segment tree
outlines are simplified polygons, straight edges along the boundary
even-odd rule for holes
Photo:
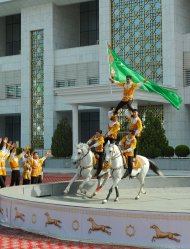
[[[165,131],[161,122],[160,119],[155,116],[153,112],[149,111],[148,110],[145,114],[145,120],[143,123],[144,128],[141,136],[139,140],[139,144],[138,146],[139,150],[139,154],[148,157],[153,158],[164,155],[164,151],[167,146],[168,148],[168,141],[165,135]]]
[[[52,143],[51,147],[52,155],[55,157],[67,157],[71,156],[72,152],[72,130],[69,124],[67,119],[62,119],[57,125],[57,127],[55,131],[54,132],[52,139]]]

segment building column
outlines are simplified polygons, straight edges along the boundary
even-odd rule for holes
[[[77,104],[73,104],[72,107],[72,133],[73,139],[72,137],[73,141],[73,155],[74,155],[76,148],[77,143],[78,145],[78,134],[79,136],[78,131],[78,106]]]
[[[100,128],[103,132],[104,135],[107,131],[108,129],[108,122],[109,122],[108,118],[108,114],[109,108],[107,107],[102,108],[104,107],[100,108]]]

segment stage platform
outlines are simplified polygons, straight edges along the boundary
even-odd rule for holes
[[[134,200],[139,190],[139,182],[135,179],[125,179],[120,182],[120,195],[119,202],[114,202],[115,193],[114,190],[107,204],[102,204],[102,200],[106,197],[109,188],[113,180],[110,179],[103,190],[97,196],[91,199],[75,192],[80,182],[76,182],[67,196],[63,195],[67,182],[22,186],[6,188],[0,190],[0,224],[11,227],[18,227],[24,230],[46,235],[65,240],[81,241],[86,242],[112,244],[152,248],[171,248],[190,249],[189,233],[190,229],[190,177],[167,177],[163,178],[150,176],[152,177],[147,177],[145,187],[147,193],[141,196],[139,200]],[[89,197],[96,186],[96,182],[94,179],[89,186],[87,186]]]

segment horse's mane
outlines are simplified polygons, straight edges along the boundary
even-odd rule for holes
[[[83,147],[89,148],[87,147],[89,147],[88,144],[80,142],[81,143],[77,144],[77,148],[79,149]]]

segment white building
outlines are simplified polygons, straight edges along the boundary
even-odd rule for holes
[[[0,7],[0,136],[7,136],[15,141],[19,141],[24,146],[31,142],[35,147],[47,149],[51,147],[51,138],[58,122],[63,117],[67,117],[72,125],[73,129],[73,144],[87,139],[99,128],[106,132],[107,128],[107,112],[110,107],[116,106],[122,95],[122,89],[113,85],[110,89],[107,53],[107,42],[112,43],[115,50],[127,63],[150,79],[178,92],[183,100],[182,109],[178,111],[164,100],[161,96],[138,90],[135,95],[135,104],[142,111],[146,108],[153,108],[164,121],[164,125],[170,145],[186,144],[190,146],[190,131],[189,127],[190,111],[190,0],[134,0],[101,0],[97,1],[75,0],[0,0]]]

